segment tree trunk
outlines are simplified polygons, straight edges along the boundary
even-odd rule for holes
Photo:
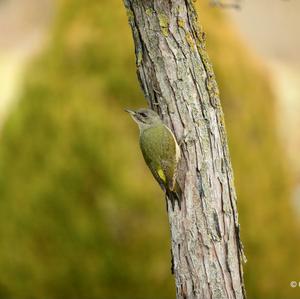
[[[171,202],[167,201],[169,219],[171,230],[173,269],[175,277],[177,298],[212,298],[216,299],[245,298],[242,266],[243,254],[240,240],[233,175],[228,150],[223,114],[220,104],[218,89],[213,71],[205,49],[205,34],[199,29],[196,12],[191,0],[124,0],[133,34],[135,45],[137,72],[142,88],[150,106],[160,113],[164,121],[173,131],[181,147],[182,155],[178,173],[180,185],[183,191],[181,208],[177,205],[172,209]]]

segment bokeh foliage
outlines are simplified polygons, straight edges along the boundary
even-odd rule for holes
[[[4,127],[1,138],[0,159],[0,298],[112,298],[133,299],[174,298],[174,282],[170,272],[169,231],[163,196],[145,166],[138,148],[136,127],[123,111],[123,107],[138,107],[146,105],[136,79],[132,41],[122,1],[118,0],[59,0],[55,22],[47,48],[28,70],[24,92],[17,107]],[[248,262],[246,266],[246,285],[249,298],[300,298],[296,290],[289,287],[289,281],[296,280],[300,253],[293,213],[289,205],[289,192],[288,173],[276,138],[274,116],[274,99],[266,73],[259,60],[252,55],[238,39],[235,29],[223,15],[202,2],[198,3],[202,24],[207,33],[209,53],[213,61],[222,96],[239,199],[240,221]]]

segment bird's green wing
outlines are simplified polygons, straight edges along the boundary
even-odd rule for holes
[[[143,155],[146,162],[156,180],[158,181],[161,186],[170,190],[173,190],[175,183],[177,165],[180,153],[176,140],[173,134],[165,125],[162,124],[157,126],[149,128],[142,133],[140,137],[140,144]]]

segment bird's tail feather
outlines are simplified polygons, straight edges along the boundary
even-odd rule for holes
[[[166,191],[166,195],[167,197],[170,201],[172,206],[172,210],[174,210],[176,201],[178,204],[179,209],[181,210],[182,192],[182,191],[177,181],[176,182],[174,190],[171,190],[167,189]]]

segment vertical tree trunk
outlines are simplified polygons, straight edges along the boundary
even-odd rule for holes
[[[213,71],[205,49],[205,35],[199,28],[196,14],[192,0],[124,0],[133,34],[136,54],[137,73],[142,87],[150,106],[160,114],[165,122],[174,132],[181,146],[182,157],[179,169],[179,181],[183,191],[181,209],[176,205],[174,211],[168,201],[168,212],[171,231],[173,267],[175,277],[177,298],[217,298],[221,299],[234,298],[245,298],[242,265],[243,254],[239,234],[235,192],[231,165],[228,150],[222,110],[220,104],[218,89]]]

